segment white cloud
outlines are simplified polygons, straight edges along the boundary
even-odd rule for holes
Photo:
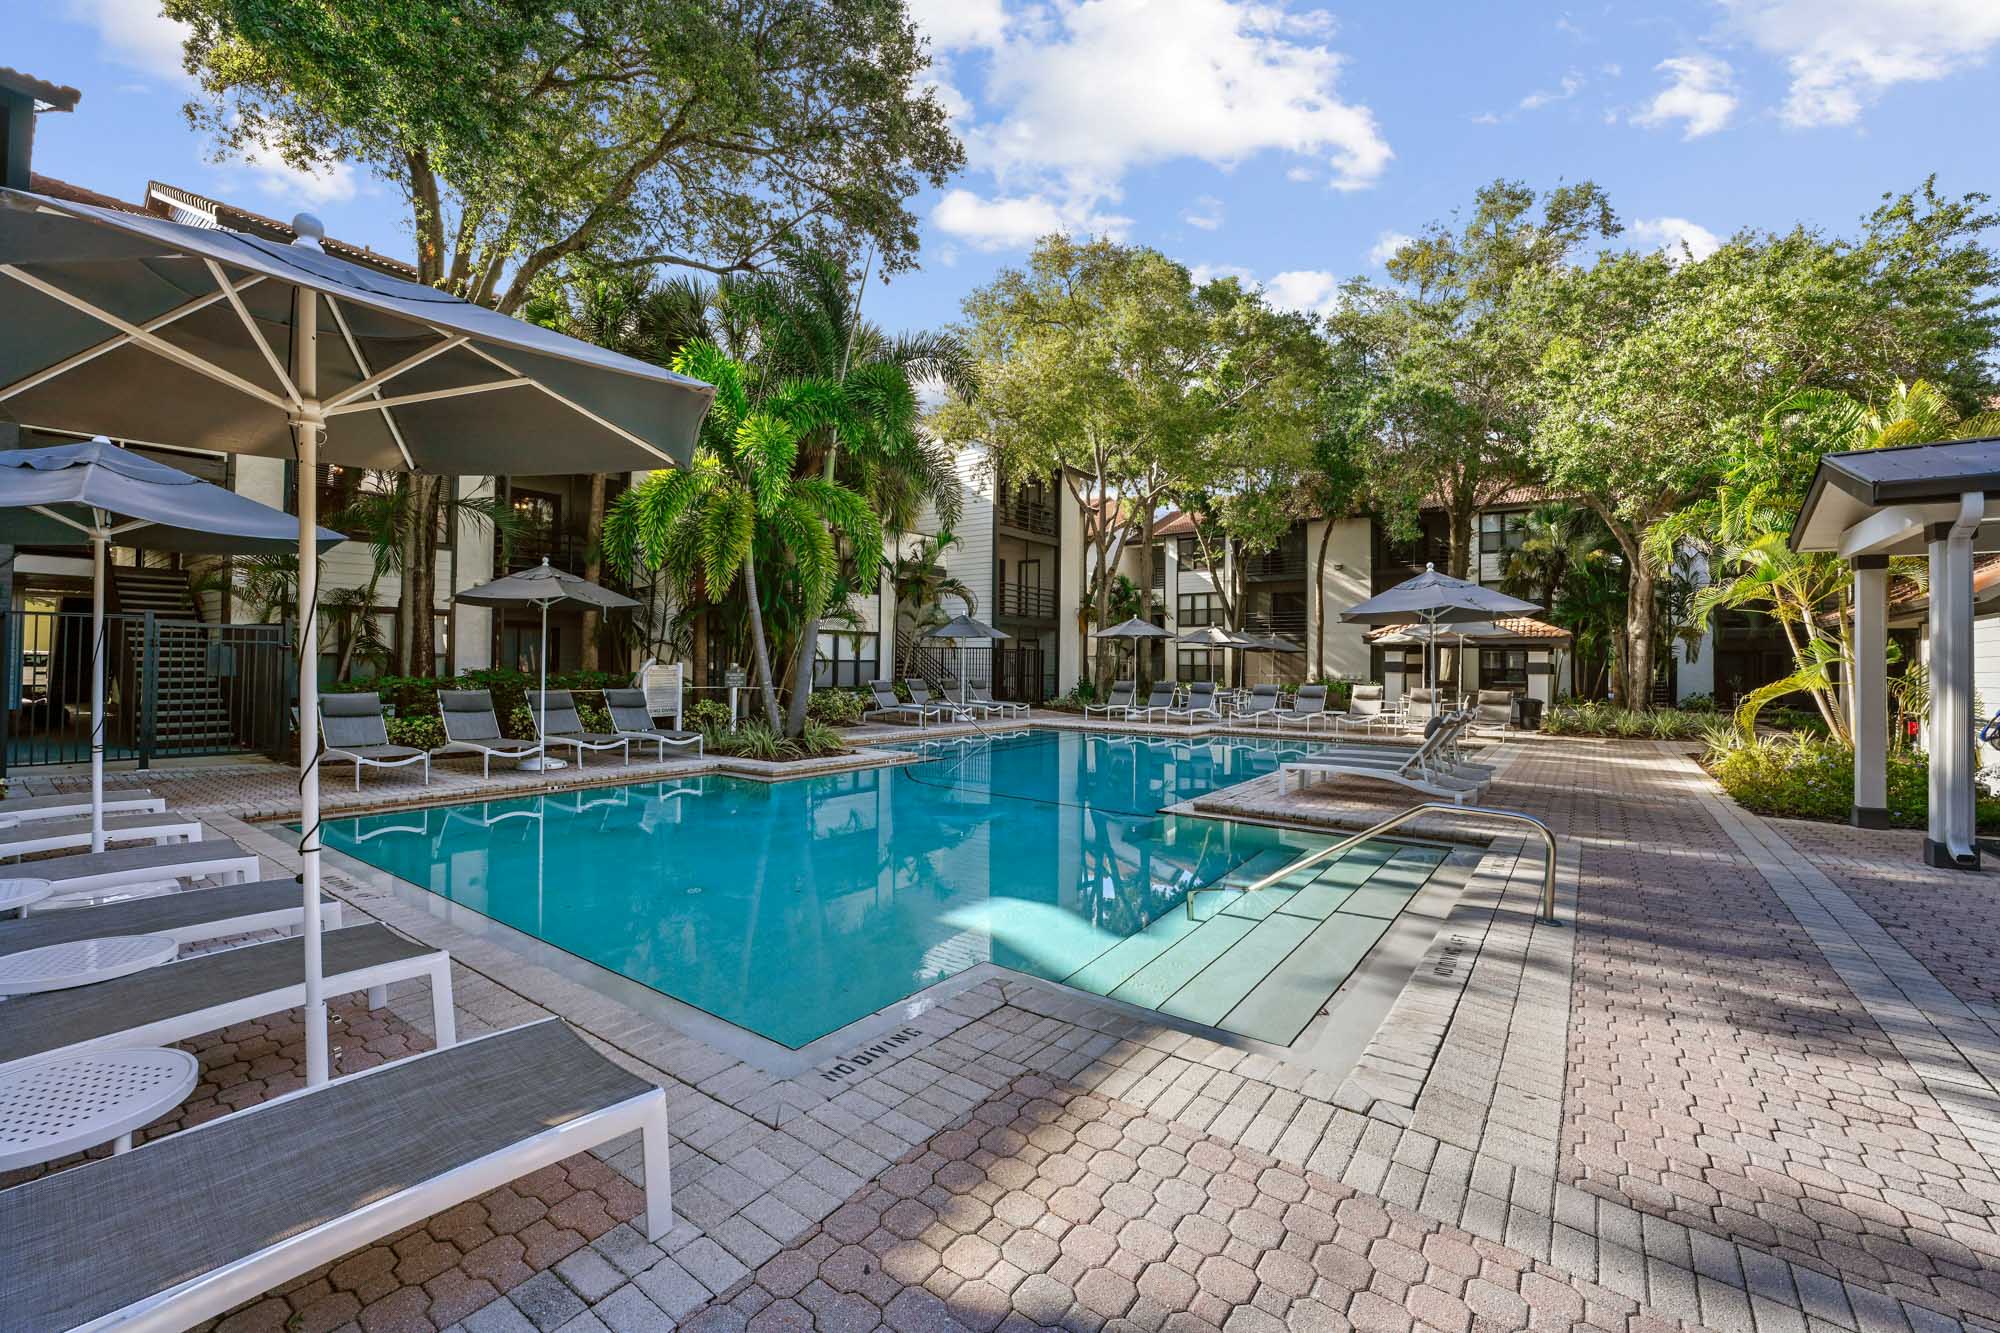
[[[1628,225],[1628,234],[1642,243],[1653,244],[1677,261],[1685,254],[1697,261],[1707,258],[1721,246],[1723,240],[1710,230],[1685,218],[1668,216],[1653,219],[1637,220]]]
[[[1287,180],[1296,183],[1308,183],[1317,178],[1314,169],[1302,166],[1295,166],[1287,169],[1285,174]]]
[[[71,20],[95,29],[107,59],[183,85],[189,81],[182,62],[182,45],[189,28],[164,17],[158,0],[68,0],[67,9]]]
[[[1368,262],[1373,266],[1381,267],[1404,247],[1412,243],[1415,238],[1405,233],[1385,230],[1379,234],[1377,239],[1368,252]]]
[[[909,9],[912,20],[923,34],[929,37],[935,50],[947,50],[965,47],[992,45],[1001,40],[1006,28],[1006,19],[1001,0],[910,0]]]
[[[1281,308],[1313,313],[1328,313],[1338,306],[1340,299],[1340,278],[1327,270],[1291,270],[1275,274],[1263,287],[1271,303]]]
[[[259,192],[296,207],[292,210],[278,209],[280,216],[288,219],[297,206],[346,202],[355,197],[360,183],[355,169],[346,162],[335,162],[317,171],[306,171],[289,164],[274,150],[254,144],[238,159],[225,160],[220,166],[247,179]]]
[[[1051,233],[1084,233],[1121,238],[1129,227],[1131,219],[1087,209],[1080,210],[1042,194],[1035,194],[986,198],[964,188],[949,189],[932,210],[931,219],[939,228],[980,250],[1020,249]]]
[[[1785,60],[1792,81],[1781,114],[1786,123],[1801,127],[1851,124],[1865,108],[1898,83],[1936,80],[1980,64],[2000,40],[2000,5],[1991,0],[1718,0],[1730,15],[1735,28],[1760,50]]]
[[[1254,285],[1254,274],[1249,268],[1233,264],[1197,264],[1188,265],[1191,279],[1197,288],[1217,279],[1232,277],[1247,285]]]
[[[1181,218],[1185,223],[1198,229],[1212,231],[1220,228],[1224,219],[1224,206],[1222,200],[1212,195],[1204,195],[1197,198],[1189,209],[1182,211]]]
[[[1555,90],[1539,89],[1523,97],[1518,104],[1519,109],[1532,111],[1554,103],[1568,100],[1584,87],[1585,79],[1573,72],[1564,76]]]
[[[1634,123],[1656,129],[1680,121],[1685,139],[1692,139],[1716,132],[1725,127],[1739,102],[1732,88],[1732,69],[1726,62],[1708,55],[1692,54],[1663,60],[1655,69],[1668,77],[1667,85],[1633,118]]]

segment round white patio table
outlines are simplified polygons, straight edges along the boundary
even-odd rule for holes
[[[48,898],[53,892],[53,882],[44,879],[30,878],[0,878],[0,913],[17,912],[25,915],[26,909]]]
[[[199,1061],[184,1051],[162,1048],[93,1050],[0,1073],[0,1171],[35,1165],[112,1141],[115,1154],[130,1150],[132,1132],[177,1107],[195,1087],[199,1076]]]
[[[46,946],[0,957],[0,995],[21,995],[75,987],[125,976],[171,961],[178,953],[178,941],[166,935],[131,935],[82,940]]]

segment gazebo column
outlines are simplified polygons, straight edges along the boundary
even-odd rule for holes
[[[1886,604],[1888,556],[1866,554],[1852,560],[1854,580],[1854,662],[1845,685],[1856,754],[1851,823],[1858,828],[1889,828],[1886,798],[1886,761],[1888,738],[1887,645]]]
[[[1929,628],[1931,647],[1931,718],[1928,802],[1928,831],[1924,850],[1925,862],[1932,866],[1978,869],[1980,857],[1974,837],[1973,742],[1971,699],[1973,687],[1973,633],[1972,542],[1984,512],[1983,493],[1969,493],[1961,498],[1959,519],[1927,526],[1930,593]]]

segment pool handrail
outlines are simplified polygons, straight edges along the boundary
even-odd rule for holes
[[[1455,815],[1477,815],[1529,825],[1541,836],[1545,852],[1539,921],[1552,926],[1561,924],[1556,914],[1555,888],[1557,849],[1553,831],[1540,819],[1521,812],[1474,805],[1461,806],[1443,802],[1425,802],[1408,808],[1338,842],[1302,855],[1281,868],[1240,889],[1218,890],[1246,897],[1284,879],[1309,866],[1332,857],[1371,838],[1377,837],[1424,813],[1445,813]],[[1189,920],[1195,919],[1195,899],[1204,889],[1191,890],[1184,901]]]

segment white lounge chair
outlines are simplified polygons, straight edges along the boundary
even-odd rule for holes
[[[1143,705],[1130,706],[1124,711],[1126,720],[1151,721],[1156,713],[1164,718],[1172,712],[1177,690],[1175,683],[1168,681],[1155,681],[1152,686],[1146,701]]]
[[[1267,720],[1282,730],[1294,725],[1309,731],[1326,720],[1325,706],[1327,691],[1324,685],[1306,684],[1297,687],[1291,707],[1275,709],[1259,715],[1256,723],[1261,726]]]
[[[1246,721],[1253,726],[1258,725],[1259,718],[1277,709],[1280,695],[1279,688],[1275,683],[1261,683],[1251,687],[1248,697],[1239,702],[1234,715],[1235,720],[1241,722]]]
[[[1461,805],[1484,796],[1487,780],[1452,777],[1437,771],[1433,765],[1437,751],[1447,733],[1441,728],[1401,761],[1376,763],[1334,753],[1290,760],[1280,765],[1281,783],[1294,779],[1301,790],[1308,778],[1362,779],[1386,782]]]
[[[166,1045],[296,1007],[304,1002],[304,942],[297,936],[201,954],[130,975],[77,988],[12,998],[5,1005],[8,1021],[0,1027],[0,1065],[108,1045]],[[389,984],[415,978],[429,979],[438,1045],[451,1045],[455,1038],[449,955],[372,923],[323,932],[324,993],[330,997],[368,990],[372,1008],[384,1007]]]
[[[88,816],[92,808],[88,791],[36,797],[20,797],[0,800],[0,817],[11,816],[21,823]],[[103,806],[107,815],[160,813],[166,809],[165,800],[146,789],[105,792]]]
[[[1136,691],[1136,682],[1131,680],[1113,681],[1104,703],[1086,704],[1083,711],[1086,719],[1100,713],[1107,717],[1128,715],[1131,709]]]
[[[54,896],[43,906],[54,905],[54,899],[96,897],[167,881],[215,878],[229,884],[258,879],[258,857],[227,838],[121,848],[98,853],[77,853],[38,860],[16,869],[17,873],[53,882]]]
[[[934,716],[966,719],[970,717],[972,710],[949,698],[935,698],[931,695],[928,683],[919,677],[904,678],[903,684],[914,704],[934,711]]]
[[[0,1320],[19,1329],[175,1329],[193,1326],[322,1265],[546,1166],[636,1132],[643,1144],[647,1239],[660,1241],[672,1226],[666,1093],[597,1053],[558,1020],[550,1019],[383,1065],[253,1106],[153,1140],[127,1153],[50,1174],[8,1191],[1,1211]]]
[[[322,695],[319,701],[323,760],[345,761],[353,765],[355,790],[359,791],[363,767],[387,769],[422,763],[425,786],[430,782],[430,752],[389,742],[382,704],[378,692],[359,692]]]
[[[287,878],[185,891],[106,904],[29,913],[23,920],[0,922],[0,957],[55,944],[124,935],[166,935],[184,945],[207,942],[267,929],[298,930],[304,917],[299,883]],[[343,922],[343,904],[331,897],[322,899],[322,928],[339,929]]]
[[[1194,682],[1189,687],[1188,698],[1183,706],[1169,708],[1165,715],[1169,720],[1182,721],[1190,724],[1200,719],[1221,720],[1221,713],[1216,704],[1216,685],[1212,682]]]
[[[518,761],[543,753],[543,747],[538,743],[505,738],[496,719],[490,691],[460,691],[440,690],[438,694],[441,720],[448,742],[431,750],[433,758],[475,753],[482,758],[483,776],[490,777],[491,760],[498,758]]]
[[[630,737],[615,732],[599,733],[586,730],[577,711],[572,694],[569,690],[529,691],[526,702],[544,748],[569,748],[581,768],[588,752],[620,751],[624,764],[630,764]]]
[[[1326,718],[1329,727],[1337,734],[1356,731],[1372,734],[1379,729],[1392,729],[1398,719],[1395,713],[1387,708],[1384,686],[1372,684],[1356,684],[1351,690],[1347,710],[1341,713],[1327,713]]]
[[[88,848],[92,838],[91,819],[87,817],[37,820],[0,831],[0,860],[37,853]],[[103,820],[107,847],[119,844],[148,843],[158,845],[201,841],[202,825],[198,818],[173,812],[109,815]]]
[[[655,725],[646,692],[639,688],[608,688],[602,691],[614,731],[620,736],[639,744],[652,743],[656,746],[656,760],[663,760],[668,746],[685,749],[691,746],[696,756],[703,754],[703,737],[701,732],[661,728]]]
[[[968,686],[969,698],[971,705],[1008,717],[1026,717],[1031,710],[1029,704],[1013,701],[999,701],[993,698],[989,688],[978,686]]]

